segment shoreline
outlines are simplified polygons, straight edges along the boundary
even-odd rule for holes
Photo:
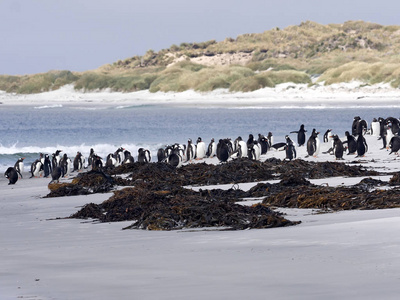
[[[192,107],[258,107],[271,108],[275,107],[298,108],[310,106],[318,108],[338,108],[371,106],[372,107],[384,107],[391,106],[400,107],[400,90],[392,88],[389,84],[378,84],[371,86],[366,86],[360,82],[352,82],[327,86],[317,85],[309,87],[303,84],[286,83],[278,85],[274,88],[266,88],[246,93],[239,92],[231,93],[226,90],[217,90],[210,92],[202,93],[191,90],[183,92],[151,93],[147,90],[128,93],[104,91],[90,92],[75,91],[72,85],[66,85],[58,90],[36,94],[23,95],[17,94],[10,94],[0,90],[0,106],[51,105],[66,105],[70,106],[77,105],[85,106],[100,105],[104,106],[111,105],[162,105]]]

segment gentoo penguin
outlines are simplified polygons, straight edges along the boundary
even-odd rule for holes
[[[14,167],[15,171],[18,173],[22,180],[22,177],[23,179],[22,173],[24,169],[24,165],[23,161],[25,158],[24,156],[23,158],[19,158],[15,164]]]
[[[379,117],[378,120],[380,126],[379,131],[379,136],[378,140],[382,138],[383,146],[381,149],[386,149],[387,145],[387,137],[388,127],[386,124],[385,119],[384,119],[381,117]]]
[[[133,156],[132,156],[130,151],[126,150],[124,152],[124,157],[125,157],[123,162],[121,163],[125,164],[134,163],[134,159]]]
[[[249,134],[249,135],[248,139],[246,143],[248,146],[254,144],[254,138],[253,134]]]
[[[230,143],[229,140],[225,139],[220,139],[217,145],[217,156],[221,163],[222,162],[226,162],[228,159],[230,155],[230,153],[228,143]]]
[[[370,134],[373,136],[379,136],[380,134],[380,122],[375,118],[374,117],[372,123],[371,121]]]
[[[93,166],[93,158],[95,154],[93,147],[92,149],[91,147],[90,152],[88,158],[88,167],[91,166]]]
[[[117,161],[114,154],[113,153],[109,153],[106,158],[106,167],[111,168],[115,167],[117,165]]]
[[[248,148],[246,142],[243,141],[240,135],[235,141],[235,146],[238,159],[239,158],[248,157]]]
[[[39,177],[40,175],[40,173],[43,169],[43,165],[41,161],[41,159],[38,159],[34,161],[31,166],[31,177],[29,178],[35,177]]]
[[[92,169],[95,170],[100,170],[102,169],[104,164],[103,163],[103,159],[99,156],[96,154],[95,154],[91,157],[93,158],[92,163]]]
[[[117,166],[121,165],[125,158],[124,156],[124,152],[122,151],[126,150],[122,147],[121,147],[117,149],[114,154],[114,157],[116,160],[115,166]]]
[[[190,161],[195,158],[196,152],[195,145],[193,144],[191,139],[188,139],[188,144],[186,150],[186,161]]]
[[[386,123],[391,125],[390,127],[393,134],[394,135],[399,135],[400,126],[400,122],[399,119],[391,117],[387,117],[385,121]],[[390,141],[389,138],[388,140]]]
[[[330,139],[332,129],[328,129],[324,134],[323,139],[324,143],[328,143],[329,142],[331,138]]]
[[[307,132],[304,128],[304,124],[301,124],[300,129],[297,131],[292,131],[289,133],[297,133],[297,138],[298,146],[300,147],[304,145],[306,141],[306,137],[305,133]]]
[[[333,152],[337,160],[339,159],[343,159],[344,147],[342,142],[338,136],[339,135],[334,135],[333,138]]]
[[[272,147],[272,146],[274,143],[273,135],[272,132],[269,132],[267,136],[268,144],[269,144],[269,148]]]
[[[345,134],[347,141],[344,141],[342,145],[347,144],[348,151],[347,155],[354,154],[357,150],[357,143],[355,137],[348,132],[350,131],[346,131]]]
[[[76,171],[82,171],[83,167],[84,167],[83,164],[83,158],[81,152],[78,151],[74,159],[73,164],[73,172]]]
[[[168,157],[167,154],[167,147],[169,150],[169,146],[167,146],[166,149],[162,148],[159,148],[157,152],[157,158],[158,162],[162,162],[166,161],[167,157]]]
[[[363,136],[366,132],[368,127],[368,125],[367,121],[363,119],[362,119],[357,123],[357,127],[356,130],[357,134],[360,134],[360,131]]]
[[[261,147],[261,155],[266,154],[268,151],[269,146],[267,138],[263,135],[262,134],[258,134],[258,142]]]
[[[18,181],[18,174],[14,167],[9,167],[6,171],[4,175],[5,177],[9,179],[9,185],[14,184]]]
[[[52,179],[49,184],[53,183],[54,182],[58,183],[60,178],[62,174],[62,170],[60,166],[57,166],[57,167],[53,169],[52,174],[51,172]]]
[[[308,156],[312,156],[316,157],[318,155],[319,151],[319,141],[318,136],[319,132],[317,132],[314,128],[313,130],[310,137],[307,142],[307,150]]]
[[[151,161],[151,157],[150,152],[149,150],[143,148],[139,148],[138,151],[138,162],[143,163],[149,163]]]
[[[296,152],[295,147],[293,143],[293,142],[287,134],[286,137],[286,146],[285,144],[286,159],[290,160],[290,161],[295,158],[296,158]]]
[[[206,154],[207,157],[211,158],[217,155],[216,154],[217,145],[214,139],[215,138],[212,138],[208,146]]]
[[[253,143],[251,144],[247,144],[247,146],[248,158],[251,160],[259,160],[259,159],[261,155],[261,147],[258,143],[257,141],[253,141]]]
[[[52,167],[49,155],[47,154],[45,154],[43,167],[44,173],[44,177],[46,178],[50,175],[52,171]]]
[[[179,145],[174,145],[174,147],[171,147],[171,151],[169,151],[169,154],[167,158],[167,163],[177,168],[178,168],[181,166],[182,166],[183,159],[182,154],[184,152],[183,149],[180,148]]]
[[[59,163],[59,165],[61,169],[62,177],[65,177],[69,176],[71,165],[72,164],[70,159],[68,158],[67,154],[64,154],[62,158]]]
[[[357,143],[357,156],[355,157],[363,157],[368,150],[368,146],[364,137],[363,134],[365,127],[364,129],[364,124],[360,125],[362,123],[360,122],[358,127],[357,130],[358,135],[356,143]]]
[[[397,135],[396,135],[392,137],[390,141],[389,146],[391,150],[392,151],[388,154],[394,153],[398,154],[398,152],[400,149],[400,137]]]
[[[196,142],[196,155],[195,155],[197,160],[203,159],[206,155],[206,146],[204,142],[202,140],[199,136]]]
[[[355,116],[353,120],[352,127],[352,134],[353,136],[357,136],[357,126],[359,122],[362,119],[358,116]]]
[[[56,150],[56,152],[52,154],[52,165],[53,169],[57,166],[59,166],[61,158],[60,153],[63,151],[61,150]]]

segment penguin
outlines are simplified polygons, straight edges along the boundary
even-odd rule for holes
[[[167,158],[167,163],[171,165],[176,168],[178,168],[182,166],[183,161],[183,157],[182,155],[184,151],[180,148],[178,144],[177,144],[173,146],[175,147],[171,147],[171,151],[169,151],[169,154]]]
[[[274,144],[270,147],[273,148],[277,151],[281,151],[285,150],[286,142],[281,142]]]
[[[124,156],[124,152],[122,151],[126,150],[122,147],[121,147],[117,149],[114,154],[114,157],[116,160],[115,166],[117,167],[117,166],[121,165],[125,158]]]
[[[67,154],[64,154],[62,158],[59,163],[59,165],[61,169],[61,173],[62,177],[65,177],[69,176],[71,164],[71,160],[68,158]]]
[[[50,175],[52,171],[52,167],[49,155],[47,154],[45,154],[43,167],[44,173],[44,177],[46,178]]]
[[[195,159],[196,151],[194,143],[193,145],[191,138],[190,140],[189,138],[187,147],[186,152],[186,161],[192,161],[190,160]]]
[[[344,141],[342,145],[347,144],[347,147],[348,151],[347,155],[354,154],[357,150],[357,143],[355,137],[348,132],[350,131],[346,131],[345,134],[347,141]]]
[[[217,151],[216,149],[217,157],[220,162],[226,162],[228,159],[230,155],[230,153],[228,143],[230,143],[229,140],[225,139],[220,139],[217,145]]]
[[[286,154],[286,159],[290,160],[290,161],[296,158],[296,150],[294,145],[293,142],[287,134],[286,136],[286,144],[285,148]]]
[[[368,146],[364,137],[363,134],[365,127],[363,126],[365,125],[360,122],[359,121],[359,126],[357,127],[357,131],[358,135],[356,143],[357,143],[357,156],[355,157],[364,157],[365,154],[368,150]]]
[[[328,129],[324,134],[323,139],[324,143],[328,143],[331,138],[330,137],[332,129]]]
[[[235,141],[235,148],[236,148],[235,152],[237,153],[237,157],[240,158],[248,157],[248,148],[246,143],[242,140],[241,136],[239,136]]]
[[[109,153],[106,158],[106,167],[111,168],[115,167],[117,165],[117,161],[113,153]]]
[[[207,150],[206,155],[208,158],[211,158],[217,155],[216,154],[217,145],[214,139],[215,138],[212,138],[208,146]]]
[[[202,140],[199,136],[196,142],[196,155],[195,155],[197,160],[199,160],[203,159],[206,155],[206,146],[204,142]]]
[[[59,166],[61,158],[60,153],[63,151],[61,150],[56,150],[56,152],[52,154],[52,166],[53,170],[56,166]]]
[[[138,162],[143,163],[149,163],[151,161],[151,157],[150,152],[149,150],[143,148],[139,148],[138,151]]]
[[[134,163],[134,159],[133,156],[132,156],[130,151],[126,150],[124,152],[124,157],[125,157],[123,162],[121,163],[124,164]]]
[[[269,146],[270,149],[274,143],[273,135],[272,132],[268,132],[267,139]]]
[[[159,148],[157,152],[157,158],[158,162],[165,162],[168,156],[167,155],[166,149],[160,148]]]
[[[395,135],[399,135],[400,126],[400,122],[399,119],[393,117],[389,117],[385,119],[386,124],[391,124],[391,130],[394,136]],[[391,140],[389,139],[388,139],[389,141]]]
[[[81,152],[78,151],[74,159],[73,164],[73,172],[76,171],[82,171],[83,167],[83,158]]]
[[[57,168],[53,168],[52,173],[51,172],[52,179],[49,184],[53,183],[54,182],[58,183],[60,178],[62,174],[62,170],[60,166],[55,167]]]
[[[366,134],[367,128],[368,128],[368,124],[366,120],[362,119],[361,118],[357,124],[357,128],[356,129],[357,135],[361,133],[362,135]]]
[[[333,151],[336,160],[341,159],[343,159],[344,147],[342,142],[338,136],[339,135],[334,135],[333,138]]]
[[[14,167],[15,171],[18,173],[22,180],[22,177],[23,179],[22,173],[24,169],[24,165],[23,161],[25,158],[24,156],[23,158],[19,158],[15,164]]]
[[[258,134],[258,142],[261,147],[261,155],[263,155],[267,153],[268,151],[269,146],[267,138],[263,135],[262,134]]]
[[[298,146],[300,147],[304,145],[306,141],[306,134],[304,133],[308,132],[304,129],[304,124],[301,124],[300,129],[297,131],[292,131],[289,133],[297,133],[297,138]]]
[[[307,151],[308,155],[306,157],[310,156],[314,156],[315,157],[318,155],[319,151],[319,141],[318,136],[319,132],[317,132],[314,128],[313,130],[310,137],[307,142]]]
[[[254,138],[253,134],[249,134],[249,136],[247,142],[246,141],[247,146],[249,146],[253,144],[254,144]]]
[[[371,121],[370,134],[373,136],[379,136],[380,134],[380,122],[375,118],[374,117],[372,123]]]
[[[389,148],[390,146],[391,152],[390,151],[389,155],[392,153],[396,153],[398,156],[398,152],[400,149],[400,137],[397,135],[396,135],[392,137],[389,143]]]
[[[93,158],[95,154],[93,147],[92,149],[91,147],[90,152],[88,158],[88,167],[93,166]]]
[[[96,154],[94,154],[92,158],[93,158],[92,165],[92,170],[100,170],[103,168],[104,162],[103,164],[103,159],[99,156]]]
[[[40,175],[40,173],[43,169],[43,165],[40,159],[38,159],[34,161],[31,166],[31,177],[29,178],[35,177],[39,177]]]
[[[261,147],[258,143],[257,141],[253,141],[253,143],[251,144],[247,144],[247,146],[248,158],[251,160],[259,160],[259,159],[261,155]]]
[[[14,167],[9,167],[6,171],[4,175],[5,177],[9,179],[9,181],[8,185],[15,184],[18,180],[18,174]]]
[[[362,119],[358,116],[355,116],[353,120],[352,127],[352,134],[353,136],[357,136],[357,128],[358,122]]]

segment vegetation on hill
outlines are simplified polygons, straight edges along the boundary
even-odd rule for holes
[[[308,21],[296,26],[290,26],[284,29],[276,28],[260,33],[239,35],[236,39],[228,38],[218,43],[214,40],[198,43],[184,43],[156,52],[149,49],[144,56],[135,56],[106,65],[92,71],[77,73],[66,71],[53,71],[42,74],[19,76],[0,76],[0,90],[19,93],[35,93],[57,89],[64,84],[74,84],[76,90],[93,91],[107,88],[113,91],[129,92],[147,89],[151,92],[164,91],[174,91],[178,92],[190,89],[203,92],[221,88],[246,92],[266,87],[273,87],[277,84],[285,82],[312,84],[311,77],[319,75],[317,83],[329,84],[359,80],[366,84],[374,84],[380,82],[387,82],[397,89],[400,85],[400,26],[387,26],[359,21],[351,21],[340,24],[323,25]]]

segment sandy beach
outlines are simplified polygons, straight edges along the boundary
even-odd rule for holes
[[[0,256],[0,299],[259,299],[271,298],[286,299],[398,299],[400,288],[398,272],[400,265],[400,209],[360,210],[325,213],[308,209],[280,209],[289,220],[303,222],[299,225],[281,228],[237,231],[198,230],[158,231],[134,230],[121,230],[133,222],[98,223],[91,220],[59,219],[70,216],[87,203],[100,203],[109,198],[113,193],[53,198],[42,198],[49,193],[48,184],[50,180],[45,178],[30,178],[28,173],[14,185],[7,185],[7,179],[0,176]],[[288,101],[288,105],[358,106],[367,105],[375,106],[398,105],[400,96],[397,90],[377,86],[372,89],[347,86],[331,91],[332,87],[323,87],[302,91],[303,86],[281,86],[267,91],[233,95],[221,91],[207,95],[190,92],[175,94],[147,94],[143,92],[129,94],[97,93],[76,93],[66,86],[62,90],[36,95],[14,95],[0,94],[2,105],[28,104],[53,105],[84,105],[116,103],[131,105],[155,102],[176,105],[243,105],[276,105],[277,99]],[[366,136],[369,147],[366,157],[345,156],[344,163],[352,162],[383,173],[400,171],[400,158],[386,150],[380,150],[382,143],[376,136]],[[357,184],[362,178],[333,177],[311,181],[312,183],[332,186]],[[305,147],[298,148],[298,158],[311,161],[334,161],[334,156],[322,153],[330,146],[324,143],[317,158],[306,156]],[[269,151],[261,160],[273,157],[284,159],[284,151]],[[240,189],[247,190],[256,183],[239,183]],[[260,200],[247,198],[242,205],[248,205]],[[381,175],[376,178],[386,182],[391,175]],[[218,163],[217,159],[206,159],[206,163]],[[220,185],[217,187],[228,189],[232,185]],[[380,101],[367,101],[372,96]]]

